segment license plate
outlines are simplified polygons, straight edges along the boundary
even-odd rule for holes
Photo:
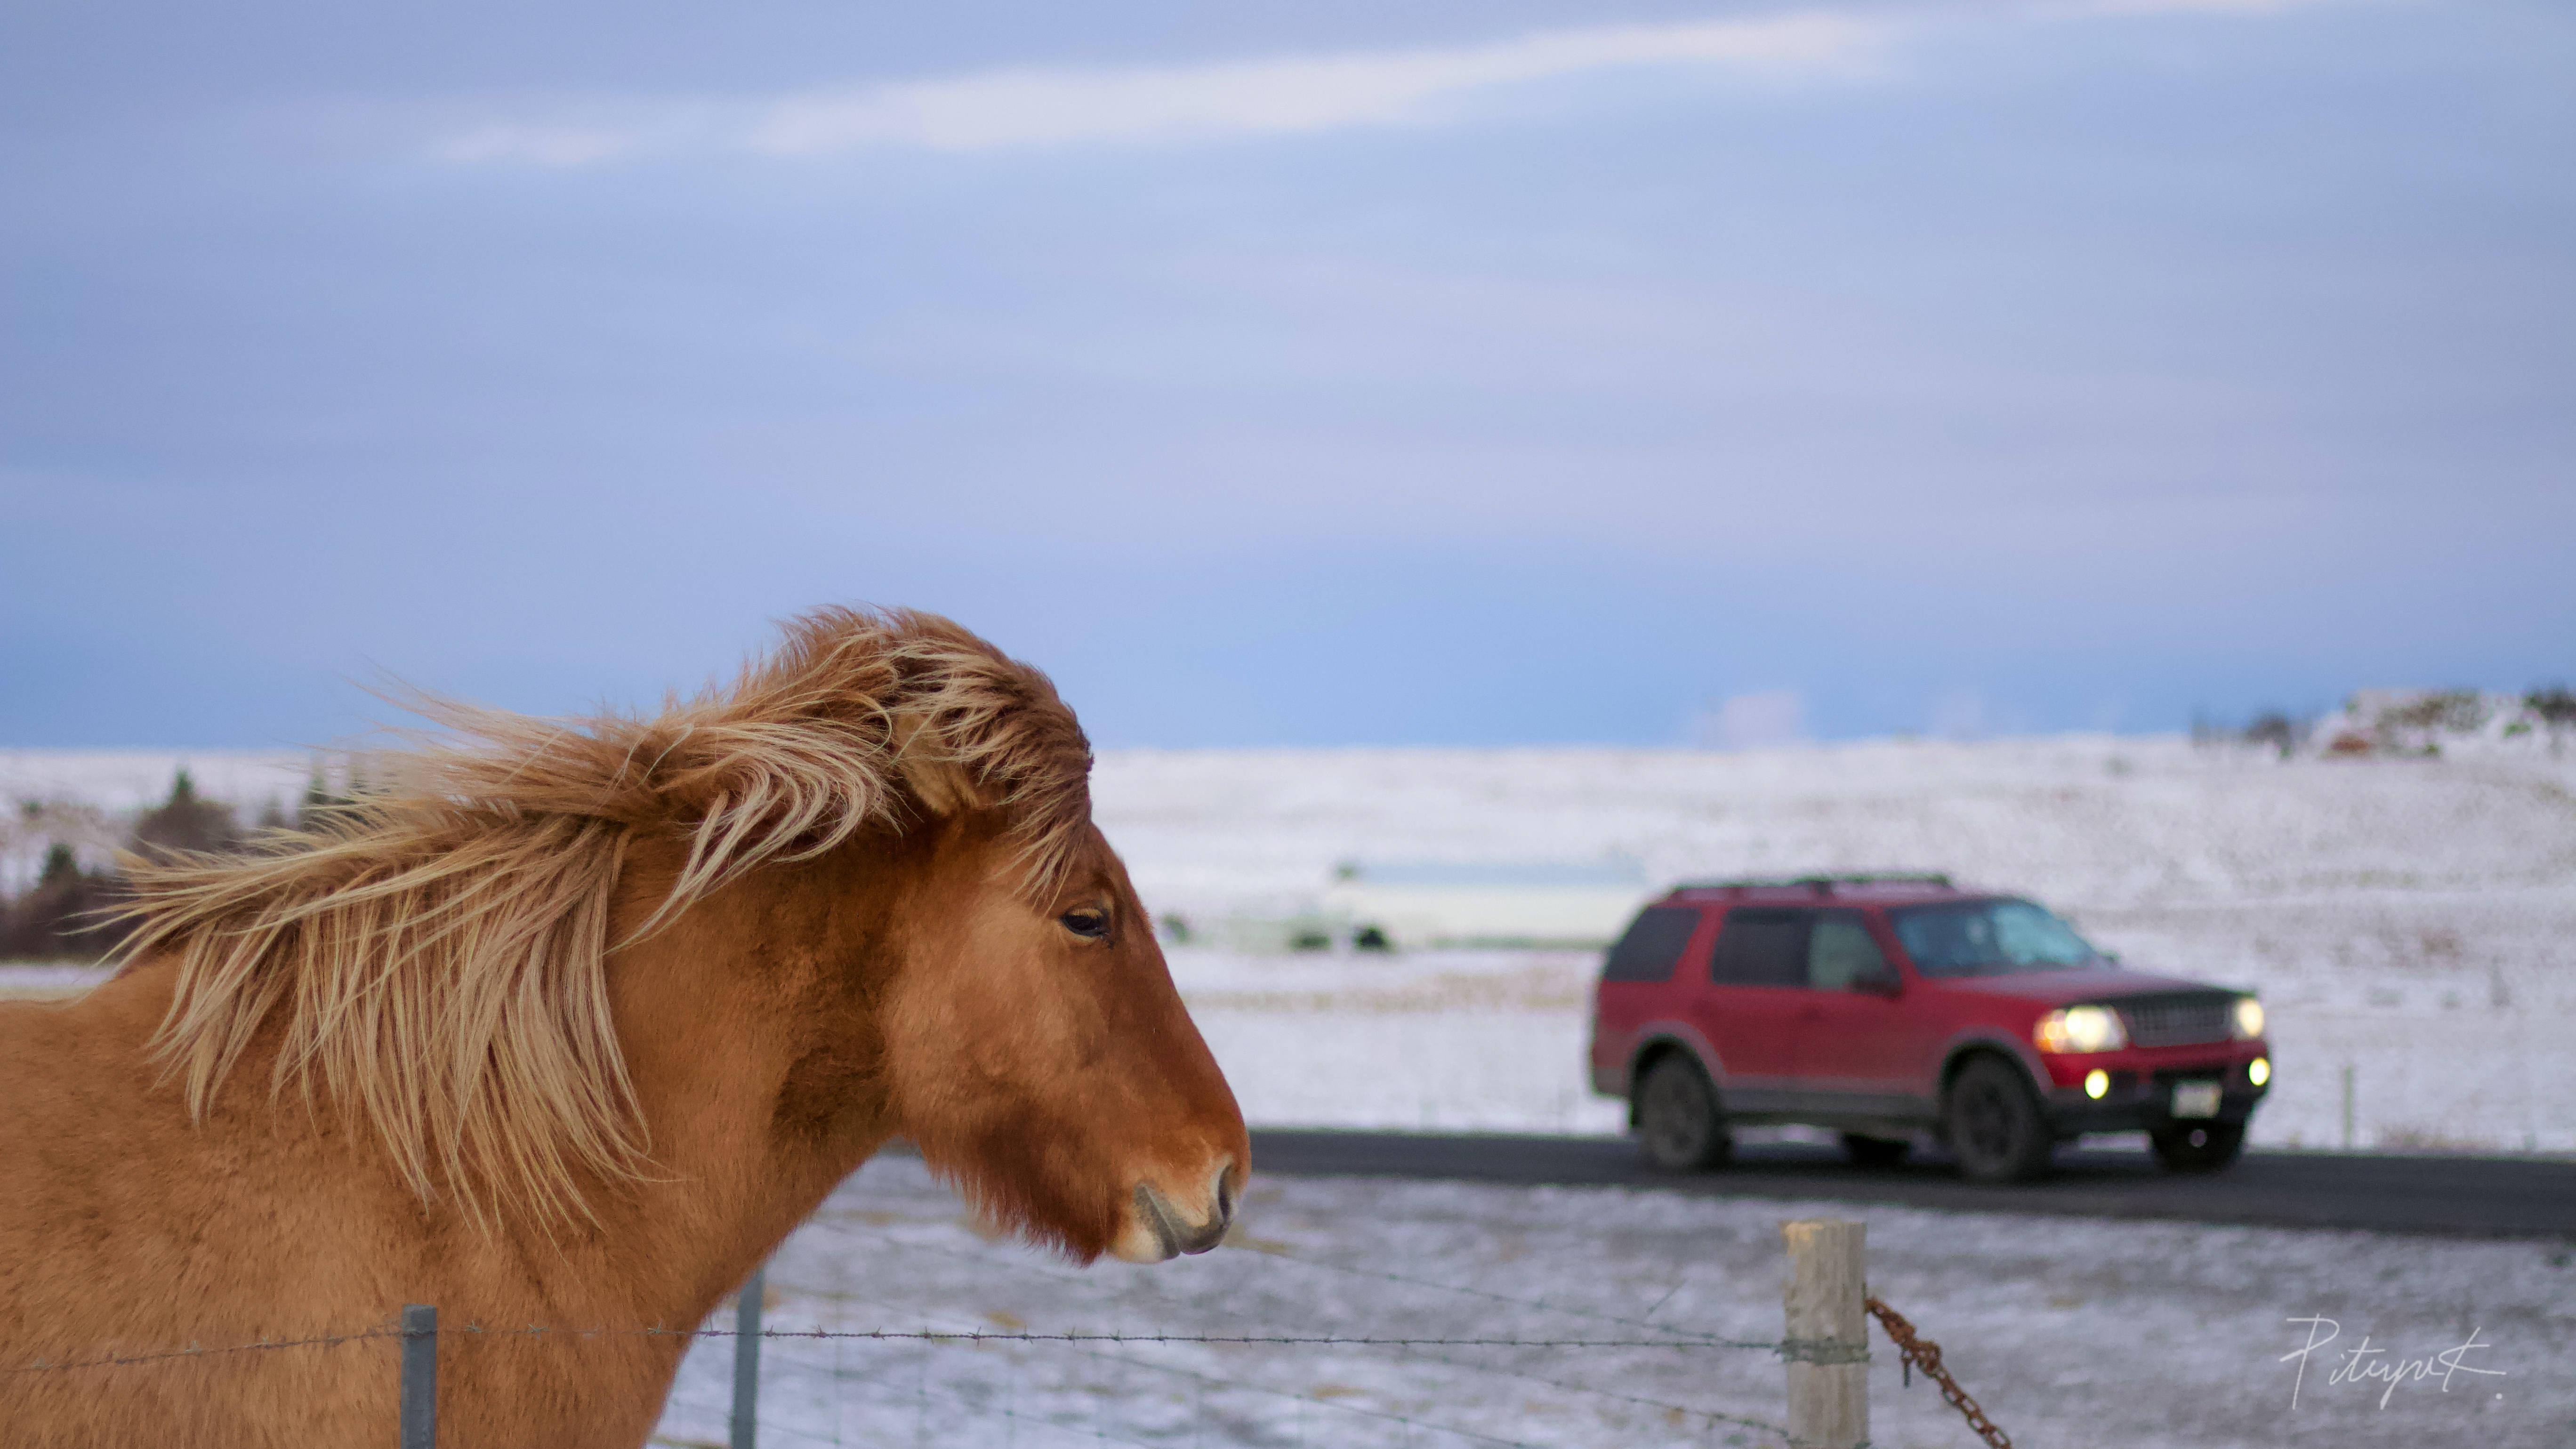
[[[2176,1118],[2210,1118],[2217,1115],[2221,1104],[2221,1085],[2215,1082],[2185,1082],[2174,1085],[2170,1114]]]

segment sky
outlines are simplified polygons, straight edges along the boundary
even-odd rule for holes
[[[2525,688],[2576,672],[2576,11],[2550,0],[2060,0],[1899,3],[939,4],[462,3],[422,8],[29,0],[10,8],[0,78],[0,746],[288,746],[341,740],[390,712],[365,687],[389,679],[543,714],[644,703],[726,673],[802,608],[863,601],[943,611],[1053,673],[1103,746],[1600,743],[2180,727],[2397,684]]]

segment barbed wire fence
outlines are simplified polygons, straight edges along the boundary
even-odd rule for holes
[[[2011,1444],[1941,1366],[1940,1349],[1865,1290],[1862,1224],[1820,1221],[1783,1224],[1791,1265],[1782,1338],[1750,1339],[1698,1332],[1633,1316],[1269,1251],[1256,1256],[1305,1271],[1406,1286],[1583,1327],[1564,1332],[1369,1333],[1067,1330],[928,1323],[918,1327],[781,1327],[768,1325],[766,1269],[753,1274],[728,1314],[692,1329],[441,1323],[436,1305],[405,1305],[398,1320],[349,1332],[130,1352],[8,1366],[3,1373],[103,1372],[168,1362],[399,1341],[400,1449],[436,1449],[441,1349],[516,1341],[571,1346],[612,1337],[667,1337],[729,1350],[728,1393],[718,1399],[686,1360],[652,1444],[669,1449],[733,1449],[811,1444],[1066,1444],[1166,1449],[1208,1446],[1496,1445],[1509,1449],[1557,1449],[1573,1415],[1530,1407],[1477,1416],[1453,1399],[1416,1400],[1332,1383],[1292,1389],[1253,1372],[1240,1356],[1307,1350],[1361,1356],[1405,1369],[1440,1369],[1484,1387],[1477,1404],[1537,1387],[1625,1415],[1645,1414],[1662,1442],[1859,1449],[1868,1442],[1866,1321],[1876,1315],[1910,1370],[1921,1366],[1988,1446]],[[1692,1355],[1763,1353],[1786,1365],[1788,1423],[1637,1391],[1623,1373],[1638,1354]],[[863,1293],[799,1290],[801,1299],[937,1318],[914,1307]],[[978,1266],[1073,1280],[1034,1264],[934,1248]],[[1597,1421],[1584,1439],[1644,1440]],[[959,1426],[973,1420],[999,1431],[966,1438]],[[724,1436],[670,1430],[674,1417]]]

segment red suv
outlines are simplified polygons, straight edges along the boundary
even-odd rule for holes
[[[1886,1166],[1905,1156],[1913,1132],[1929,1129],[1974,1181],[2023,1181],[2045,1173],[2055,1144],[2084,1133],[2147,1130],[2166,1169],[2209,1172],[2232,1163],[2272,1074],[2261,1006],[2252,994],[2123,969],[2048,910],[2023,898],[1956,889],[1943,875],[1866,875],[1682,885],[1644,909],[1608,954],[1595,997],[1590,1063],[1595,1090],[1630,1101],[1630,1121],[1649,1160],[1674,1170],[1717,1166],[1730,1155],[1732,1125],[1797,1123],[1837,1130],[1855,1162]]]

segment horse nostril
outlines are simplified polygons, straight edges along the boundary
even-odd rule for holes
[[[1215,1207],[1215,1220],[1220,1226],[1229,1223],[1233,1215],[1234,1206],[1232,1172],[1232,1159],[1228,1158],[1218,1164],[1215,1170],[1212,1197]]]

